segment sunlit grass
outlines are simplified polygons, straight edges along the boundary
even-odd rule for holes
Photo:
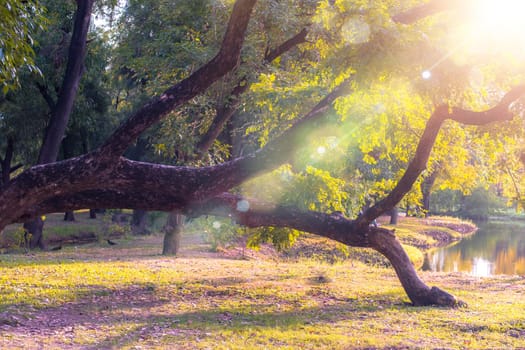
[[[525,305],[524,292],[525,282],[522,277],[504,277],[481,279],[459,274],[422,273],[424,280],[453,292],[469,304],[468,308],[455,309],[426,307],[412,308],[392,269],[367,266],[357,261],[330,264],[304,259],[293,261],[268,261],[223,259],[196,251],[183,251],[180,258],[161,257],[149,241],[138,240],[114,247],[67,248],[57,253],[38,253],[32,255],[0,255],[0,325],[3,336],[0,347],[7,348],[22,341],[26,348],[38,347],[57,348],[65,347],[126,348],[233,349],[306,349],[363,347],[464,348],[513,348],[525,346],[524,319]],[[143,241],[147,243],[143,251],[138,249]],[[32,325],[41,331],[31,330]]]

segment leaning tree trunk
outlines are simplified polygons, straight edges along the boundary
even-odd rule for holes
[[[450,306],[461,306],[465,304],[458,300],[452,295],[435,286],[431,288],[426,285],[419,277],[408,256],[402,246],[393,233],[394,232],[384,229],[378,228],[369,232],[368,237],[371,247],[386,257],[391,262],[402,285],[409,298],[415,306],[433,305]]]
[[[147,211],[143,210],[141,210],[135,209],[137,210],[133,210],[132,221],[131,220],[132,230],[134,234],[146,235],[151,233],[150,232],[147,228]]]
[[[184,230],[185,216],[177,212],[171,212],[168,216],[166,224],[164,228],[165,234],[163,244],[163,255],[175,255],[179,252],[180,248],[181,237]]]

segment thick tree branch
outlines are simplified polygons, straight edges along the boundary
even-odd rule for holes
[[[17,177],[4,189],[0,203],[0,212],[6,213],[0,217],[0,228],[23,217],[41,214],[39,204],[62,197],[66,198],[77,193],[84,193],[85,207],[93,201],[101,203],[92,207],[103,207],[107,203],[104,198],[111,192],[111,201],[117,192],[124,199],[127,194],[133,194],[139,198],[164,191],[170,194],[173,210],[190,203],[205,200],[220,194],[240,184],[248,179],[275,168],[288,160],[302,140],[305,133],[318,123],[337,97],[348,92],[349,79],[338,86],[293,126],[256,153],[215,166],[197,168],[163,165],[132,161],[121,157],[115,161],[100,150],[78,157],[54,163],[32,167]],[[21,203],[14,209],[9,203]],[[123,201],[122,207],[127,207]],[[138,208],[152,210],[153,208]],[[88,194],[94,197],[89,199]],[[150,202],[144,198],[145,203]]]
[[[207,152],[222,131],[224,126],[231,118],[237,110],[241,101],[240,96],[246,92],[250,86],[250,84],[245,76],[243,77],[237,85],[233,89],[229,95],[228,99],[217,110],[216,115],[206,133],[200,139],[196,146],[197,153],[201,156]],[[305,28],[297,34],[280,45],[276,48],[266,53],[264,59],[267,62],[271,62],[286,52],[298,45],[306,41],[307,29]]]
[[[280,206],[251,199],[247,199],[233,194],[225,193],[205,201],[189,203],[181,203],[178,198],[174,197],[167,191],[157,188],[155,193],[142,190],[132,193],[128,191],[120,192],[114,190],[77,193],[72,196],[61,196],[45,202],[41,204],[39,210],[48,212],[85,208],[87,204],[92,203],[94,207],[101,204],[108,208],[125,206],[134,209],[160,210],[165,211],[178,210],[189,216],[212,215],[230,217],[241,225],[254,228],[271,226],[280,227],[285,227],[311,233],[334,240],[353,247],[368,247],[376,250],[386,256],[394,267],[407,294],[414,305],[428,305],[435,304],[445,306],[454,306],[462,304],[451,295],[435,287],[429,288],[419,277],[403,248],[392,232],[383,228],[369,227],[361,228],[352,221],[338,214],[328,214],[311,211],[301,211],[292,207]]]
[[[484,125],[495,122],[510,121],[514,115],[509,109],[510,105],[523,95],[525,95],[525,85],[521,85],[513,88],[507,93],[503,97],[498,105],[484,112],[478,112],[466,110],[459,108],[452,108],[447,116],[447,118],[466,125]]]
[[[451,108],[445,105],[436,108],[434,112],[428,121],[425,129],[417,147],[414,157],[408,166],[403,176],[389,195],[368,209],[357,221],[362,227],[367,226],[376,218],[395,207],[410,190],[417,179],[426,168],[429,157],[437,136],[443,123],[447,118],[463,124],[472,125],[485,125],[494,122],[507,121],[512,119],[513,115],[509,110],[509,106],[517,99],[525,94],[525,86],[517,86],[509,91],[502,99],[498,105],[486,111],[478,112],[466,110],[458,108]]]
[[[103,153],[109,156],[120,156],[127,148],[141,133],[160,120],[173,110],[205,90],[213,83],[237,66],[249,19],[256,0],[237,0],[234,6],[221,47],[217,55],[210,61],[188,77],[165,91],[162,95],[153,99],[128,118],[109,138],[102,147]]]
[[[201,203],[196,203],[185,210],[188,215],[212,214],[233,217],[239,224],[249,227],[265,227],[270,226],[291,228],[325,237],[353,247],[368,247],[374,249],[384,255],[392,264],[406,292],[413,304],[417,306],[426,305],[457,306],[465,304],[448,293],[436,287],[429,288],[419,277],[407,254],[393,232],[386,229],[369,226],[363,228],[339,214],[328,214],[311,211],[301,211],[291,207],[277,206],[226,193]]]

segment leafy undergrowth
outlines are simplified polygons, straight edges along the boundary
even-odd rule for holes
[[[140,239],[120,241],[114,246],[96,244],[28,255],[0,255],[0,348],[13,349],[45,348],[92,349],[241,349],[452,348],[525,348],[525,279],[521,277],[504,277],[481,279],[462,274],[422,273],[426,281],[451,291],[469,304],[468,308],[455,309],[427,307],[411,307],[393,271],[389,269],[368,266],[353,260],[332,264],[307,259],[285,260],[242,260],[225,258],[218,253],[211,253],[194,237],[185,237],[185,248],[177,258],[159,256],[161,237],[149,237]]]

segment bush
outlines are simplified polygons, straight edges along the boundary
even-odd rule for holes
[[[460,212],[461,216],[479,220],[486,220],[491,215],[500,213],[505,207],[503,200],[490,191],[483,188],[478,188],[473,191],[471,195],[464,197],[461,210]]]

